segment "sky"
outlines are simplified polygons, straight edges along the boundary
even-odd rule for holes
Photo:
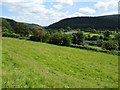
[[[57,22],[62,19],[67,18],[73,17],[90,16],[99,16],[108,15],[117,14],[118,12],[118,1],[120,0],[0,0],[0,17],[3,17],[13,19],[17,21],[22,22],[33,23],[38,24],[42,26],[47,26],[53,23]]]

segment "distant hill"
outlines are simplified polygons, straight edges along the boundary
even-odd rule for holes
[[[25,23],[27,25],[28,29],[32,29],[35,28],[40,29],[38,28],[43,28],[43,27],[37,24],[34,24],[22,22],[18,22],[12,19],[4,18],[0,18],[0,19],[2,22],[2,26],[5,27],[11,26],[12,28],[13,29],[14,29],[17,23]]]
[[[87,28],[100,29],[117,29],[119,25],[118,26],[118,21],[120,21],[120,18],[117,17],[120,15],[116,14],[118,15],[108,15],[104,16],[92,17],[77,17],[67,18],[59,21],[55,23],[48,26],[47,28],[50,29],[61,29],[59,28],[68,29],[69,28],[70,29],[74,29],[78,28],[82,29],[85,28],[83,29]]]

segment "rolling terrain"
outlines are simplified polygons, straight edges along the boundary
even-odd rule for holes
[[[14,88],[12,87],[21,88],[50,88],[117,88],[118,86],[118,57],[117,55],[113,55],[97,52],[86,50],[79,49],[75,48],[66,47],[54,45],[38,42],[29,41],[3,37],[2,40],[2,80],[3,78],[2,87],[5,88]]]
[[[109,15],[103,16],[89,17],[84,17],[86,16],[82,17],[75,17],[63,19],[57,22],[52,24],[47,27],[49,29],[62,29],[60,28],[67,29],[76,29],[78,28],[83,29],[87,28],[96,29],[111,29],[109,30],[113,29],[112,30],[120,28],[118,24],[119,20],[120,22],[119,13],[117,16],[117,14],[115,15]]]

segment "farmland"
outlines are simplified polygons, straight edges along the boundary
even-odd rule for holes
[[[20,88],[24,87],[25,88],[77,88],[117,88],[118,86],[118,56],[116,55],[112,55],[104,53],[85,50],[74,48],[67,47],[63,46],[60,46],[38,42],[29,41],[16,39],[3,37],[2,40],[3,47],[2,48],[2,80],[3,78],[2,87],[5,88],[14,88],[12,87]]]

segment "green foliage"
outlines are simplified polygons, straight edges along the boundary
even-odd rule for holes
[[[4,28],[9,30],[10,31],[14,30],[13,29],[10,24],[6,19],[2,19],[2,27],[4,27]],[[3,28],[3,30],[4,30],[4,29]]]
[[[90,45],[94,45],[92,46],[96,45],[96,41],[92,41],[88,44]]]
[[[99,38],[99,39],[103,39],[104,38],[101,34]]]
[[[104,41],[100,39],[100,40],[97,41],[97,46],[101,46],[100,47],[102,46]]]
[[[59,33],[55,33],[54,35],[53,33],[50,39],[50,43],[58,45],[61,45],[62,43],[62,34]]]
[[[3,32],[2,35],[4,37],[8,37],[19,38],[21,36],[18,34],[6,32]]]
[[[105,41],[102,46],[103,49],[110,50],[117,50],[118,49],[118,45],[113,41]]]
[[[72,40],[73,44],[79,44],[79,45],[84,43],[85,36],[84,36],[83,32],[79,31],[76,33],[71,34],[73,35],[73,36]]]
[[[90,40],[97,41],[99,38],[99,36],[93,35]]]
[[[62,42],[63,40],[62,45],[66,46],[70,46],[71,44],[71,36],[69,35],[64,34],[62,38]]]
[[[108,30],[104,32],[104,40],[109,40],[111,32]]]
[[[42,42],[43,40],[44,35],[45,37],[46,32],[44,30],[40,29],[33,29],[32,32],[33,35],[30,37],[30,40],[38,41]],[[47,37],[46,36],[46,38],[47,38]]]
[[[59,33],[56,33],[52,34],[52,35],[50,39],[50,43],[58,45],[69,46],[71,43],[71,36],[66,34]]]
[[[116,35],[115,33],[115,40],[117,40],[119,48],[120,51],[120,33],[119,31]]]
[[[118,20],[120,20],[118,17],[119,17],[118,14],[116,15],[109,15],[105,16],[93,17],[76,17],[68,18],[61,20],[60,21],[55,23],[48,26],[47,28],[52,29],[61,29],[59,28],[67,29],[69,26],[70,30],[71,28],[74,29],[79,29],[77,28],[84,30],[88,29],[87,30],[87,31],[96,32],[95,30],[98,30],[100,29],[103,30],[107,29],[111,30],[115,30],[116,28],[116,31],[119,25],[118,24]],[[94,30],[92,30],[93,28]]]
[[[20,34],[22,36],[28,36],[29,35],[29,31],[26,24],[22,23],[17,23],[15,27],[15,33]]]

